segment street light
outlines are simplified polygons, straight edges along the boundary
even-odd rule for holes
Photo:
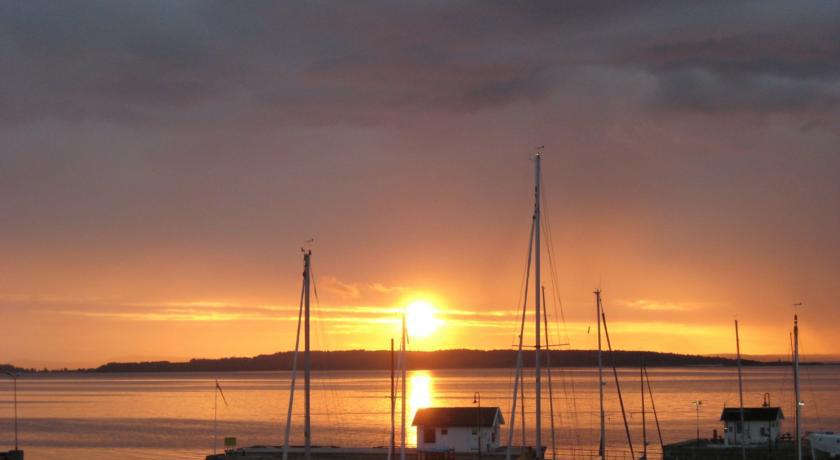
[[[3,373],[7,375],[13,379],[14,406],[14,427],[15,441],[14,450],[18,452],[18,426],[17,403],[17,383],[18,375],[13,373],[9,371],[4,370]]]
[[[475,391],[474,395],[474,399],[473,404],[477,404],[477,431],[478,459],[481,460],[481,445],[482,441],[481,432],[481,408],[480,393]]]
[[[696,434],[698,445],[700,442],[700,420],[699,422],[700,406],[702,405],[702,401],[700,400],[692,401],[696,408],[696,424],[697,422]]]

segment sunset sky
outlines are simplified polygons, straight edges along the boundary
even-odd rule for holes
[[[793,302],[801,302],[803,354],[840,354],[836,338],[840,296],[840,2],[623,2],[217,2],[213,1],[57,2],[24,1],[0,4],[0,309],[0,363],[52,367],[97,365],[106,361],[255,355],[293,348],[302,263],[300,249],[310,237],[318,295],[312,341],[318,349],[385,348],[398,331],[398,312],[419,299],[436,309],[437,331],[412,341],[412,349],[512,347],[532,209],[534,147],[545,144],[543,165],[558,284],[571,348],[594,348],[594,288],[602,288],[614,347],[703,354],[735,352],[733,319],[741,321],[742,350],[748,354],[788,353]]]

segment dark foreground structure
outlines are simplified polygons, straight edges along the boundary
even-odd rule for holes
[[[746,407],[742,409],[729,407],[724,407],[720,417],[723,435],[719,437],[716,429],[711,439],[693,439],[663,446],[663,460],[739,460],[743,458],[741,444],[744,444],[743,453],[748,460],[778,459],[776,460],[797,460],[796,444],[790,434],[781,435],[781,425],[784,415],[780,407],[771,407],[768,402],[761,407]],[[802,459],[812,459],[811,450],[807,440],[803,440]]]
[[[21,450],[11,450],[7,452],[0,452],[0,460],[24,460],[24,452]]]
[[[727,445],[720,440],[702,440],[690,440],[664,446],[663,455],[663,460],[740,460],[742,457],[741,446]],[[762,460],[766,459],[781,460],[795,460],[797,456],[794,442],[779,440],[772,449],[766,446],[759,447],[755,446],[745,448],[747,460]],[[811,450],[809,444],[804,440],[802,451],[802,460],[812,460]]]
[[[312,446],[311,451],[311,459],[316,460],[384,460],[388,458],[388,449],[380,447],[376,448],[358,448],[320,447]],[[282,459],[283,447],[256,446],[225,451],[225,453],[207,456],[205,460],[277,460]],[[418,450],[414,448],[406,448],[406,460],[476,460],[477,452],[465,452]],[[536,457],[533,449],[516,447],[512,452],[512,459],[532,459]],[[506,458],[506,448],[502,447],[481,454],[482,459],[497,460]],[[305,460],[304,448],[299,446],[289,447],[288,460]],[[398,448],[391,458],[395,460],[399,460],[400,452]]]

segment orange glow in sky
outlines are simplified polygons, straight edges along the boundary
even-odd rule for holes
[[[411,351],[455,348],[512,349],[519,331],[523,278],[534,194],[534,146],[543,145],[543,274],[554,341],[579,350],[596,347],[593,289],[602,288],[613,348],[694,354],[735,353],[734,320],[739,319],[743,354],[788,356],[794,303],[800,302],[801,354],[840,355],[834,318],[840,317],[840,94],[838,2],[817,2],[806,8],[735,2],[694,2],[698,14],[687,16],[676,6],[610,9],[610,14],[593,14],[592,6],[557,8],[557,2],[389,2],[360,14],[354,2],[307,3],[267,2],[234,13],[187,1],[174,13],[157,2],[134,2],[132,15],[101,1],[53,14],[48,3],[17,2],[4,13],[0,62],[15,62],[0,86],[0,363],[52,368],[95,366],[111,361],[181,360],[267,354],[294,349],[303,264],[299,248],[311,246],[314,281],[312,347],[319,350],[388,349],[407,313]]]

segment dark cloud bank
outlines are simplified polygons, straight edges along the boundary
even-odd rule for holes
[[[377,123],[423,110],[467,113],[544,100],[561,87],[568,76],[593,67],[619,76],[640,72],[651,77],[655,87],[645,96],[657,109],[718,113],[834,112],[840,99],[840,3],[815,1],[794,8],[783,2],[531,2],[520,4],[501,2],[167,2],[29,1],[4,3],[0,8],[0,58],[5,72],[0,84],[0,119],[6,126],[45,120],[126,122],[167,122],[179,117],[191,120],[245,120],[254,124],[269,119],[274,123]]]

